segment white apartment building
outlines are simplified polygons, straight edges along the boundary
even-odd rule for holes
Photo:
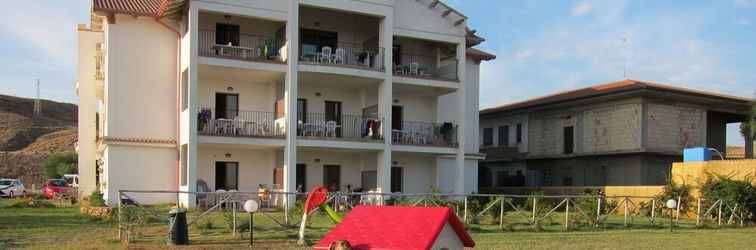
[[[478,170],[478,110],[479,68],[481,61],[494,59],[493,55],[471,48],[484,40],[466,25],[467,17],[439,1],[429,0],[93,0],[91,25],[79,25],[79,162],[81,189],[84,194],[101,189],[110,205],[117,201],[117,190],[163,190],[204,191],[225,190],[256,191],[260,185],[285,192],[308,191],[320,184],[339,191],[353,190],[413,193],[424,193],[436,190],[447,193],[476,193]],[[196,205],[192,195],[180,195],[180,203],[190,207]],[[153,196],[151,202],[174,201],[176,196]]]

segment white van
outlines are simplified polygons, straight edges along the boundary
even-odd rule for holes
[[[74,187],[78,187],[79,185],[79,178],[77,174],[65,174],[63,177],[63,179],[65,179],[69,186]]]

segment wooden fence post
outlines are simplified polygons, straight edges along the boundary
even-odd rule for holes
[[[628,210],[629,212],[628,203],[628,198],[626,195],[624,198],[623,204],[624,202],[624,221],[623,225],[626,227],[628,226],[627,221],[628,223]]]
[[[501,197],[500,200],[500,228],[503,229],[503,225],[504,209],[505,204],[504,203],[504,197]]]
[[[537,197],[535,196],[533,196],[533,200],[532,213],[532,223],[535,224],[536,220],[536,213],[537,201]]]
[[[468,208],[468,196],[465,196],[464,198],[464,202],[463,223],[466,224],[467,224]]]
[[[596,221],[596,225],[595,225],[597,228],[600,222],[601,208],[601,200],[602,202],[600,195],[597,199],[597,210]]]
[[[681,196],[678,196],[677,203],[675,219],[675,221],[676,225],[679,221],[680,212],[682,205],[681,200]]]
[[[723,203],[721,199],[719,200],[718,213],[718,225],[721,226],[722,218],[722,207]]]
[[[570,199],[569,197],[565,199],[565,229],[569,229],[569,209]]]
[[[699,226],[700,224],[700,217],[702,201],[700,197],[699,197],[697,201],[697,207],[696,222],[696,226]]]
[[[652,202],[651,219],[651,223],[654,224],[655,222],[655,214],[656,206],[655,202],[656,200],[652,198]]]

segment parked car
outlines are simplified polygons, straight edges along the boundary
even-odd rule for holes
[[[63,179],[65,179],[69,185],[69,186],[77,188],[79,185],[79,178],[77,174],[65,174],[63,177]]]
[[[52,199],[53,198],[58,194],[64,194],[68,193],[71,189],[71,187],[69,187],[67,182],[63,179],[48,179],[46,183],[44,184],[42,188],[42,192],[48,199]]]
[[[0,196],[7,197],[23,196],[25,193],[25,188],[23,184],[20,180],[16,179],[0,179]]]

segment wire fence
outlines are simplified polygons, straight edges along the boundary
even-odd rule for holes
[[[476,194],[466,195],[426,193],[420,194],[344,193],[330,193],[326,201],[339,215],[344,216],[354,207],[360,205],[414,206],[427,207],[450,207],[472,233],[484,232],[592,230],[655,229],[667,228],[673,225],[677,228],[686,229],[733,227],[749,225],[752,217],[741,204],[729,203],[722,200],[693,200],[677,199],[678,206],[673,209],[666,208],[662,202],[651,196],[554,195],[494,195]],[[187,217],[192,244],[210,244],[236,242],[243,244],[249,228],[248,217],[254,216],[255,241],[281,242],[295,244],[307,193],[257,192],[192,192],[119,190],[118,219],[118,235],[120,240],[133,243],[162,242],[167,238],[168,212],[178,201],[179,197],[188,195],[196,197],[197,207],[188,210]],[[307,242],[314,243],[336,225],[325,213],[316,209],[307,222]],[[253,214],[244,213],[241,208],[246,200],[256,200],[261,208]]]

